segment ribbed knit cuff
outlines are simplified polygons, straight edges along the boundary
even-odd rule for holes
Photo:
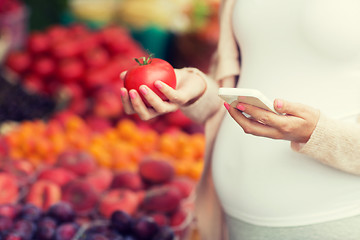
[[[193,120],[199,123],[204,123],[211,115],[215,113],[217,109],[221,106],[221,100],[218,96],[218,87],[216,83],[212,80],[207,77],[204,73],[195,68],[183,68],[191,73],[196,74],[196,76],[201,77],[206,83],[206,89],[202,96],[193,103],[187,106],[179,108],[183,111],[183,113]]]
[[[300,153],[305,154],[325,164],[341,170],[355,174],[360,174],[360,124],[343,122],[343,121],[331,119],[321,114],[317,125],[307,144],[300,144],[292,142],[292,149]]]

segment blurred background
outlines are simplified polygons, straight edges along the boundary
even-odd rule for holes
[[[143,121],[136,116],[124,114],[119,91],[123,84],[119,77],[119,73],[137,64],[133,59],[151,55],[166,60],[175,68],[195,67],[207,73],[212,55],[215,49],[219,32],[218,20],[219,0],[0,0],[0,239],[13,239],[30,240],[35,239],[56,240],[83,239],[172,240],[199,239],[193,212],[194,190],[202,172],[205,141],[202,126],[190,120],[179,111],[163,115],[149,121]]]

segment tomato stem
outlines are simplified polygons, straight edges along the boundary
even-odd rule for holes
[[[148,58],[144,57],[138,58],[134,58],[135,61],[141,66],[142,66],[146,65],[151,64],[153,56],[153,54],[150,54]],[[142,59],[142,63],[141,61]]]

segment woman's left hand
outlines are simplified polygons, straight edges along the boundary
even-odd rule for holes
[[[320,114],[319,110],[313,108],[302,104],[289,102],[284,100],[276,99],[274,102],[274,108],[280,115],[274,113],[245,103],[240,103],[237,105],[237,109],[232,107],[225,103],[225,106],[234,120],[242,127],[245,133],[274,139],[282,139],[300,143],[306,143],[309,139],[317,124]],[[249,118],[243,115],[242,112],[252,116]]]

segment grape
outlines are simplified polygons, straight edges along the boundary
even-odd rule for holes
[[[38,226],[36,234],[36,239],[41,240],[52,240],[55,234],[56,229],[57,225],[55,220],[50,217],[46,217],[41,219],[40,219],[38,223]]]
[[[27,220],[35,222],[36,221],[40,218],[42,214],[42,210],[38,207],[32,204],[28,203],[24,205],[20,211],[19,216],[17,216],[21,219]]]
[[[66,202],[58,202],[50,207],[48,211],[48,215],[54,219],[59,223],[71,222],[74,221],[75,217],[75,213],[74,210],[70,204]]]
[[[159,228],[155,221],[150,217],[145,216],[136,220],[133,226],[132,231],[133,231],[133,235],[141,240],[148,240],[152,239],[155,234],[157,233]]]
[[[123,234],[128,233],[130,232],[132,223],[133,221],[132,217],[130,215],[123,211],[117,210],[112,213],[110,220],[110,227],[118,232]]]

